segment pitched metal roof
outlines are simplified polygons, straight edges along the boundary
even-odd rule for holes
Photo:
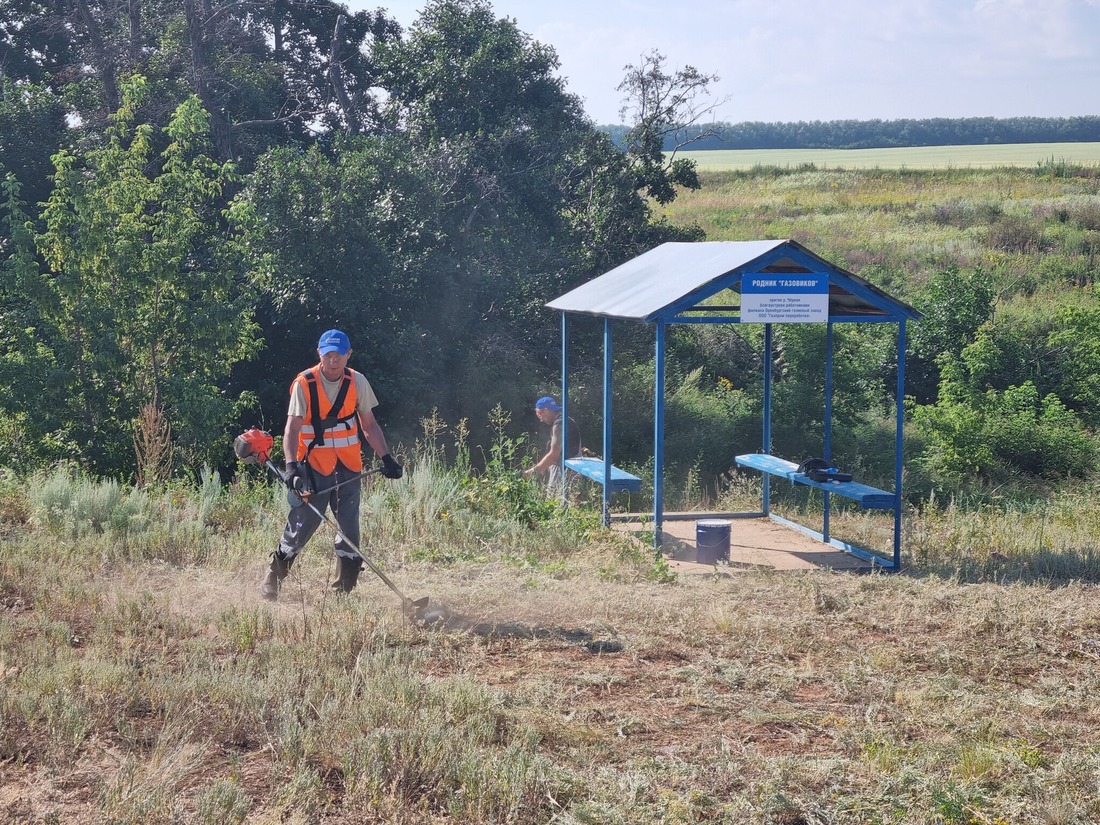
[[[651,321],[658,319],[673,320],[678,313],[697,307],[699,303],[725,289],[740,292],[742,276],[746,274],[805,273],[826,273],[829,277],[829,314],[831,319],[901,320],[920,318],[920,313],[861,278],[821,258],[793,240],[758,240],[729,242],[665,243],[581,285],[548,303],[550,309],[605,317]]]

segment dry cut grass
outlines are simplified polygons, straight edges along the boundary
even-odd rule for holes
[[[391,593],[368,575],[347,599],[326,595],[333,568],[323,538],[315,539],[277,606],[259,601],[256,591],[266,535],[256,531],[225,537],[222,556],[202,563],[118,562],[99,538],[70,543],[32,533],[7,547],[0,569],[0,805],[8,822],[751,823],[1085,823],[1100,820],[1100,720],[1092,698],[1100,692],[1100,604],[1095,586],[1070,582],[993,584],[927,575],[781,574],[759,571],[672,577],[621,538],[596,532],[546,554],[494,553],[491,538],[482,556],[419,562],[423,549],[393,543],[374,550],[409,595],[429,595],[446,622],[428,629],[404,623]]]

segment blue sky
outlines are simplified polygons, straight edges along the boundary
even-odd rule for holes
[[[557,51],[568,90],[584,99],[588,114],[598,123],[618,123],[622,96],[615,90],[628,64],[638,64],[642,55],[654,48],[666,56],[670,71],[688,65],[721,78],[713,87],[714,120],[732,122],[813,120],[1100,115],[1100,0],[713,0],[496,0],[492,5],[498,17],[514,18],[519,28]],[[416,20],[424,0],[375,0],[346,3],[352,9],[383,7],[406,28]]]

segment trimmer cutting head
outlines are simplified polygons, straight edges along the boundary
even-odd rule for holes
[[[310,495],[299,491],[289,490],[288,501],[293,507],[302,504],[308,507],[324,522],[361,558],[363,562],[402,602],[402,611],[407,620],[422,627],[429,599],[425,597],[415,600],[409,599],[369,557],[344,533],[336,522],[313,504]],[[246,464],[261,463],[276,477],[285,484],[287,479],[271,461],[270,454],[273,447],[273,438],[268,432],[253,428],[235,438],[234,451],[241,462]],[[344,483],[349,483],[377,471],[369,470]]]
[[[421,625],[425,623],[425,617],[428,612],[429,597],[425,596],[415,600],[404,599],[402,609],[403,614],[407,620],[414,624]]]

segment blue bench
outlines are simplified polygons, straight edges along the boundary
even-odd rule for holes
[[[755,453],[735,456],[735,460],[738,465],[755,469],[767,474],[785,478],[795,483],[817,488],[855,500],[865,509],[894,509],[896,502],[895,494],[853,481],[841,482],[833,481],[819,482],[811,480],[806,474],[797,472],[799,464],[764,453]]]
[[[579,457],[564,460],[564,465],[569,469],[602,485],[604,481],[604,462],[602,458]],[[642,487],[642,479],[624,471],[617,467],[611,465],[610,492],[640,492]]]

